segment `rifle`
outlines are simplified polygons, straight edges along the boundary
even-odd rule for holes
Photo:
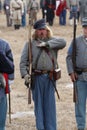
[[[10,93],[10,91],[8,97],[9,95],[8,99],[9,97],[9,123],[11,123],[11,99],[10,95],[11,97]]]
[[[73,38],[72,51],[72,59],[74,71],[75,73],[76,63],[76,26],[77,28],[76,21],[76,13],[74,13],[74,27],[73,34]],[[76,81],[74,81],[73,84],[73,101],[76,102],[77,102],[77,94]]]
[[[53,84],[53,86],[57,95],[58,99],[60,99],[60,97],[58,91],[56,87],[56,85],[53,80],[51,80]]]
[[[29,52],[29,74],[31,77],[32,73],[32,51],[31,38],[31,23],[32,25],[31,20],[31,15],[29,15],[29,36],[28,34],[29,40],[28,48]],[[30,91],[31,85],[31,78],[30,81],[28,91],[28,104],[31,104],[31,89]]]

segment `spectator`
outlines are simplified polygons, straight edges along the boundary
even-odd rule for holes
[[[40,7],[42,10],[42,18],[45,18],[47,23],[47,9],[46,4],[46,0],[40,0]]]
[[[26,0],[22,0],[23,2],[23,7],[24,5],[23,9],[24,7],[24,13],[22,15],[22,27],[25,27],[26,25],[26,13],[27,9]]]
[[[39,3],[35,0],[30,0],[27,7],[28,13],[30,15],[31,19],[32,26],[37,19],[37,13],[39,12],[40,6],[39,8]]]
[[[87,0],[79,0],[80,12],[81,20],[81,22],[83,18],[86,17],[87,17]]]
[[[12,25],[12,21],[10,15],[10,0],[4,0],[4,9],[6,16],[7,27],[11,26]]]
[[[24,12],[24,8],[22,0],[11,0],[10,5],[10,13],[13,17],[13,21],[14,29],[18,29],[22,26],[21,25],[22,16]]]
[[[47,22],[48,22],[50,26],[52,26],[54,22],[55,14],[54,12],[56,8],[56,0],[46,0],[47,14]]]
[[[59,24],[62,25],[66,25],[66,7],[67,9],[66,4],[66,0],[61,0],[59,5],[56,10],[56,15],[59,16]]]
[[[70,13],[69,19],[70,21],[70,25],[73,25],[73,19],[75,16],[76,20],[76,25],[78,22],[78,18],[77,14],[79,9],[79,0],[66,0],[67,4],[67,8],[69,9]]]
[[[2,1],[0,0],[0,14],[2,11]]]

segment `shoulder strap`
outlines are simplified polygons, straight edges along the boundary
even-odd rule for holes
[[[40,49],[35,62],[35,69],[37,69],[37,64],[39,59],[42,52],[42,49]]]
[[[21,4],[20,3],[16,1],[16,2],[20,7],[21,9]]]
[[[55,67],[54,60],[54,59],[51,53],[48,52],[51,52],[47,49],[45,49],[46,52],[52,61],[53,65],[53,70]],[[57,59],[56,61],[56,65],[57,67],[56,68],[60,68],[58,66]]]

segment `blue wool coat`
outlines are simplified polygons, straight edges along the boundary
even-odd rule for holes
[[[10,46],[9,45],[5,40],[0,39],[0,73],[5,73],[9,70],[10,73],[8,74],[7,72],[8,76],[8,80],[13,80],[14,78],[14,68],[13,57]],[[0,87],[0,130],[5,130],[6,115],[7,113],[7,97],[5,93],[5,89]],[[6,68],[7,66],[7,70]]]

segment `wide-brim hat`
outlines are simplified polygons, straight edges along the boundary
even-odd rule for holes
[[[82,19],[82,27],[87,27],[87,17],[86,17]]]
[[[36,29],[42,29],[46,28],[46,20],[44,19],[39,19],[41,20],[37,20],[34,24],[33,28]]]

